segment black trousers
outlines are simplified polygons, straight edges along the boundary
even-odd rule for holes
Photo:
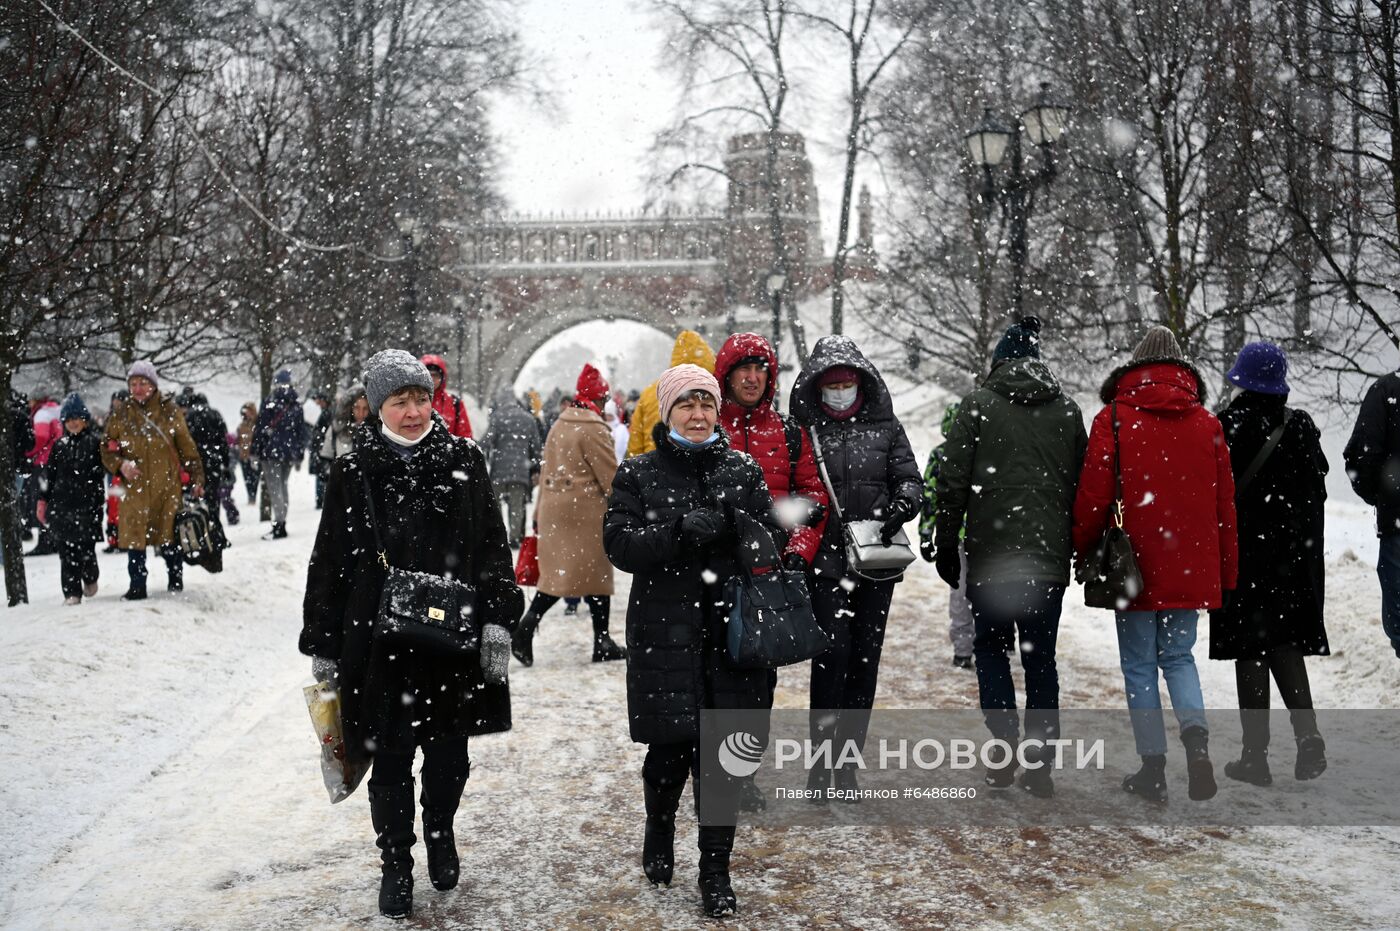
[[[688,776],[695,775],[694,791],[698,793],[700,784],[700,747],[692,743],[670,743],[666,744],[649,744],[643,764],[643,780],[653,793],[650,803],[664,807],[665,811],[647,811],[650,817],[673,815]],[[727,867],[734,840],[738,813],[738,795],[730,778],[719,769],[713,774],[707,774],[707,779],[728,779],[731,783],[723,794],[731,809],[724,820],[726,825],[700,827],[697,843],[701,856],[700,869],[703,874],[710,868]]]
[[[450,818],[457,810],[470,770],[468,738],[430,740],[422,744],[423,764],[420,775],[421,788],[420,801],[424,812],[433,817]],[[414,753],[391,753],[380,751],[375,754],[369,781],[370,786],[384,788],[402,785],[411,781]]]
[[[1251,750],[1266,749],[1270,740],[1270,676],[1276,682],[1286,707],[1290,710],[1290,718],[1295,738],[1318,735],[1318,730],[1304,657],[1298,648],[1292,645],[1274,649],[1264,656],[1236,661],[1236,679],[1244,747]]]
[[[146,588],[148,574],[145,548],[128,550],[128,572],[132,587]],[[169,581],[183,581],[183,559],[179,546],[172,543],[155,548],[167,565]]]
[[[610,596],[590,596],[582,598],[589,606],[595,636],[606,635],[609,630],[610,608]],[[537,591],[530,604],[527,613],[540,618],[561,600],[561,596],[548,595]]]
[[[1026,737],[1043,740],[1059,737],[1058,707],[1059,685],[1056,658],[1057,635],[1065,586],[1043,581],[1020,581],[967,585],[967,595],[973,612],[975,636],[974,645],[980,702],[988,728],[994,737],[1011,742],[1018,741],[1020,732],[1015,691],[1007,650],[1017,644],[1025,679]]]
[[[84,585],[98,582],[99,570],[94,541],[87,541],[58,541],[58,551],[60,562],[62,591],[65,597],[81,597]]]
[[[838,758],[847,741],[855,741],[857,748],[863,748],[871,710],[876,692],[884,635],[895,582],[858,581],[849,591],[835,580],[814,579],[810,586],[814,613],[819,626],[831,637],[832,645],[828,651],[813,660],[810,685],[811,737],[814,744],[833,739],[832,759]]]

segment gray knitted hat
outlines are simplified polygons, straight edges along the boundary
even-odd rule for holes
[[[1173,332],[1165,326],[1155,325],[1150,328],[1134,349],[1129,362],[1134,363],[1145,360],[1168,359],[1184,360],[1184,355],[1177,339]]]
[[[366,395],[372,412],[377,413],[385,401],[395,392],[405,387],[416,386],[431,394],[433,390],[433,383],[426,367],[415,357],[406,351],[398,349],[387,349],[374,354],[367,362],[361,379],[365,387]]]
[[[133,377],[142,377],[147,379],[154,385],[158,386],[159,382],[156,370],[153,364],[146,360],[138,360],[131,365],[127,374],[128,383]]]

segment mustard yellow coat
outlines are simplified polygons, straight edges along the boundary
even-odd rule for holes
[[[101,453],[104,466],[111,474],[118,474],[123,461],[133,460],[141,471],[140,478],[133,482],[123,479],[124,496],[121,503],[118,527],[118,547],[130,550],[170,544],[174,541],[173,524],[182,504],[181,470],[187,472],[193,484],[203,485],[204,479],[200,456],[187,428],[183,414],[173,400],[165,398],[157,389],[143,405],[131,397],[120,411],[108,419]]]
[[[629,427],[628,458],[654,451],[653,429],[661,417],[655,381],[644,389],[640,395]],[[716,360],[714,352],[700,335],[693,331],[685,330],[679,334],[673,347],[670,367],[688,363],[698,365],[713,374]]]

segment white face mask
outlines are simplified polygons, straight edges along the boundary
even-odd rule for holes
[[[825,387],[821,389],[823,403],[834,411],[844,411],[848,409],[855,403],[858,392],[858,385],[843,389]]]
[[[415,447],[425,439],[431,431],[431,426],[415,439],[408,439],[394,432],[385,424],[381,423],[381,434],[391,442],[399,446],[409,448]]]

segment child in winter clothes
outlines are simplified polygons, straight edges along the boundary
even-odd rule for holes
[[[66,605],[79,605],[84,595],[96,595],[99,572],[94,545],[103,538],[104,472],[100,456],[101,438],[92,427],[90,413],[79,395],[71,394],[65,400],[59,412],[65,434],[54,443],[48,462],[49,481],[45,504],[50,532],[56,543],[60,557],[61,583]]]
[[[919,527],[920,553],[925,562],[935,562],[934,538],[937,510],[937,481],[945,450],[946,438],[959,410],[959,405],[954,403],[947,406],[943,416],[941,430],[945,440],[932,450],[923,473],[924,487]],[[954,653],[953,663],[957,668],[973,669],[973,649],[975,636],[973,612],[964,588],[950,589],[949,602],[949,634]],[[963,577],[967,577],[966,554],[960,543],[959,552]]]

